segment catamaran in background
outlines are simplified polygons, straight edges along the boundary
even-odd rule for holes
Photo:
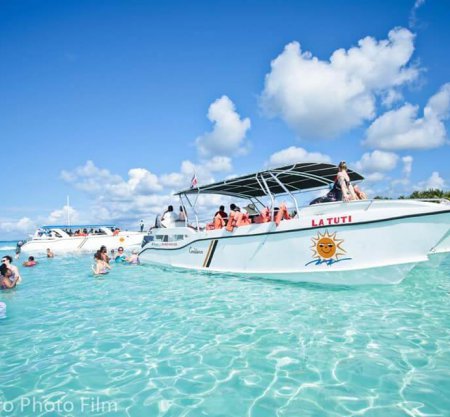
[[[132,231],[122,231],[113,225],[90,224],[84,225],[60,225],[44,226],[38,229],[32,237],[22,246],[21,251],[28,253],[44,253],[48,248],[57,253],[77,252],[88,251],[92,252],[99,249],[103,244],[109,249],[115,249],[120,246],[125,248],[138,247],[141,243],[145,233]]]
[[[347,202],[342,201],[299,207],[295,197],[296,193],[327,187],[333,184],[338,167],[332,164],[301,163],[268,170],[182,191],[176,193],[186,211],[192,213],[191,220],[152,228],[144,239],[140,255],[141,261],[189,269],[293,281],[339,284],[398,284],[417,263],[427,261],[429,252],[449,236],[450,218],[450,204],[410,200],[362,200]],[[247,201],[256,209],[258,221],[244,226],[224,228],[202,227],[196,208],[198,197],[203,194],[217,194]],[[290,204],[283,220],[275,223],[275,197],[288,199]],[[261,199],[269,197],[271,201],[271,215],[261,222],[263,210],[267,211]],[[350,180],[355,183],[364,179],[359,173],[349,170]]]

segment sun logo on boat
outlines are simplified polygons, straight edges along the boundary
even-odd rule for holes
[[[312,238],[312,244],[311,248],[313,252],[313,258],[322,261],[334,260],[338,260],[340,256],[345,255],[346,251],[341,246],[344,240],[336,238],[336,232],[332,234],[328,233],[328,230],[323,233],[318,232],[317,236]]]

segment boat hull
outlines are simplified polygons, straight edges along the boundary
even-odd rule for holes
[[[165,243],[148,242],[140,253],[141,261],[169,265],[176,267],[221,273],[230,273],[253,277],[261,277],[299,282],[312,282],[341,285],[374,284],[392,284],[399,283],[416,263],[428,260],[427,253],[447,232],[450,224],[450,212],[442,210],[438,212],[424,212],[384,219],[375,216],[365,221],[358,221],[358,211],[352,214],[351,223],[325,224],[321,226],[316,214],[282,222],[277,228],[274,222],[243,227],[230,232],[223,229],[206,232],[189,233],[186,242]],[[178,234],[182,233],[183,228],[179,228]],[[365,220],[361,214],[360,219]]]
[[[433,247],[428,255],[430,259],[430,264],[435,267],[439,267],[447,258],[450,254],[450,230],[445,237],[434,247]]]
[[[25,253],[45,253],[47,248],[51,249],[54,253],[89,252],[93,252],[99,249],[103,245],[110,249],[116,249],[120,246],[127,248],[139,247],[141,245],[144,233],[134,232],[127,233],[125,232],[116,236],[98,235],[100,236],[74,236],[67,238],[62,238],[34,239],[26,242],[22,247],[22,251]]]

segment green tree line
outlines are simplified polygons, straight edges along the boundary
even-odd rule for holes
[[[400,199],[428,199],[445,198],[450,200],[450,191],[445,191],[438,189],[428,189],[430,190],[420,191],[415,191],[411,194],[408,196],[402,196],[404,195],[397,197]],[[375,199],[391,199],[389,198],[380,196],[376,196]]]

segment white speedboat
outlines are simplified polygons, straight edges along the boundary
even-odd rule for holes
[[[294,193],[321,188],[333,184],[337,171],[337,166],[329,164],[301,163],[263,171],[176,193],[184,207],[189,206],[194,213],[196,223],[174,224],[169,227],[154,227],[144,239],[140,255],[141,261],[195,270],[303,282],[342,284],[388,284],[399,283],[416,263],[428,260],[428,252],[449,232],[450,220],[450,209],[447,205],[411,200],[363,200],[348,202],[323,203],[299,208]],[[236,227],[231,230],[202,228],[199,222],[195,203],[199,194],[217,194],[247,200],[260,212],[264,209],[261,198],[269,197],[275,208],[275,196],[290,199],[290,207],[295,211],[290,219],[281,221],[277,226],[273,212],[269,221]],[[362,180],[362,176],[353,171],[348,171],[351,181],[356,182]]]
[[[112,225],[54,225],[52,226],[44,226],[38,229],[31,238],[22,247],[22,251],[28,253],[44,253],[49,247],[54,253],[80,252],[87,251],[92,252],[98,250],[103,244],[109,249],[117,249],[120,245],[125,248],[134,247],[138,247],[141,243],[145,233],[130,231],[123,231]]]
[[[431,263],[436,267],[440,266],[447,258],[450,253],[450,230],[430,251],[429,256]],[[447,206],[450,207],[450,204]]]

